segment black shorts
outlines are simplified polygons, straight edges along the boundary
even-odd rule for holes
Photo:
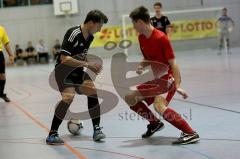
[[[0,74],[4,74],[5,72],[5,60],[4,55],[2,51],[0,51]]]
[[[58,70],[55,70],[55,78],[60,92],[63,92],[63,90],[69,87],[75,87],[76,90],[85,80],[92,80],[88,74],[87,72],[86,74],[86,72],[82,70],[83,71],[74,71],[69,74],[66,78],[62,76],[62,71]]]

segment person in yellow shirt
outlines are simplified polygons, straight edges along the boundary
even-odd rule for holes
[[[0,98],[1,98],[6,102],[10,102],[10,99],[6,96],[8,95],[4,94],[4,90],[6,81],[5,70],[5,61],[3,51],[3,49],[4,47],[7,52],[9,57],[9,62],[12,63],[14,62],[14,57],[11,50],[9,42],[9,39],[4,27],[0,26]]]

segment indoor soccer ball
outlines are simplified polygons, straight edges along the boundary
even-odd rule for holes
[[[80,120],[76,120],[70,119],[72,120],[69,120],[67,124],[68,128],[68,130],[71,134],[75,135],[79,135],[80,134],[82,129],[83,129],[83,124]]]

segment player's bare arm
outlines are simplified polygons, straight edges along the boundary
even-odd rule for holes
[[[181,95],[183,99],[187,99],[188,97],[188,95],[186,91],[181,88],[179,88],[177,89],[177,93],[179,93]]]
[[[5,48],[8,54],[9,58],[10,65],[11,64],[15,63],[14,62],[14,54],[13,56],[10,46],[10,44],[8,43],[4,45]]]
[[[137,69],[136,73],[140,75],[141,74],[142,74],[145,68],[151,64],[146,60],[144,58],[139,64],[137,68]]]
[[[61,55],[61,62],[70,66],[75,67],[86,67],[88,68],[95,73],[98,74],[100,73],[102,69],[102,65],[92,62],[88,62],[79,60],[77,60],[69,56]]]

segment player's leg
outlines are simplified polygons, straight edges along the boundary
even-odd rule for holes
[[[4,92],[6,82],[6,78],[5,73],[0,73],[0,98],[1,98],[6,102],[10,102],[10,100]]]
[[[166,96],[166,102],[167,100],[166,106],[170,103],[172,99],[176,92],[176,88],[174,87],[172,87],[168,92]],[[144,100],[147,104],[149,106],[153,104],[155,99],[155,97],[147,97],[149,98],[145,98]],[[150,134],[146,132],[145,134]],[[146,136],[148,135],[144,135],[142,136]]]
[[[226,42],[227,52],[228,53],[230,53],[230,33],[228,31],[225,35]]]
[[[165,99],[166,99],[167,103],[166,107],[169,103],[170,103],[174,96],[177,90],[175,86],[173,85],[171,89],[169,90]]]
[[[183,132],[181,136],[177,141],[173,142],[173,144],[185,144],[194,143],[200,140],[200,138],[199,136],[189,125],[176,111],[166,106],[168,103],[166,100],[166,99],[159,95],[155,97],[154,106],[155,110],[161,115],[162,115],[164,119]]]
[[[87,96],[88,102],[88,108],[90,116],[91,116],[94,133],[93,132],[93,137],[94,141],[98,141],[107,137],[105,135],[102,131],[100,125],[100,118],[101,114],[99,101],[98,98],[96,89],[93,82],[87,73],[84,73],[84,80],[80,87],[78,89],[80,90],[76,91]]]
[[[0,52],[0,98],[1,98],[6,102],[10,102],[10,99],[6,96],[8,95],[4,94],[5,85],[6,81],[5,70],[5,61],[4,56],[2,52]]]
[[[141,93],[138,91],[131,91],[133,92],[129,93],[125,96],[125,100],[128,105],[130,108],[132,110],[144,118],[149,121],[149,125],[147,127],[147,131],[141,136],[144,138],[146,138],[152,136],[155,132],[164,128],[164,125],[152,112],[143,102],[146,98],[146,102],[150,105],[152,101],[153,98],[151,97],[147,98],[143,97]]]
[[[62,98],[62,100],[57,104],[54,115],[52,122],[51,128],[49,134],[49,135],[46,140],[47,144],[55,145],[64,144],[64,142],[58,136],[58,129],[64,118],[66,114],[68,109],[74,98],[75,94],[75,88],[73,87],[68,87],[64,89],[61,94]]]
[[[219,53],[217,54],[221,54],[222,52],[223,47],[224,43],[224,35],[221,31],[219,38]]]
[[[231,53],[230,50],[230,39],[226,39],[227,47],[227,53],[231,54],[229,53]]]
[[[168,86],[167,90],[168,90],[167,94],[165,98],[168,104],[167,105],[170,103],[174,96],[177,91],[176,87],[173,85],[174,80],[172,79],[170,80],[168,80],[167,84],[166,81],[161,81],[164,83],[168,85],[167,88]],[[149,106],[153,104],[155,99],[155,97],[148,97],[150,98],[145,98],[144,100],[147,104]]]
[[[145,98],[144,100],[147,104],[147,106],[151,106],[154,102],[154,97],[147,97],[149,98]]]

